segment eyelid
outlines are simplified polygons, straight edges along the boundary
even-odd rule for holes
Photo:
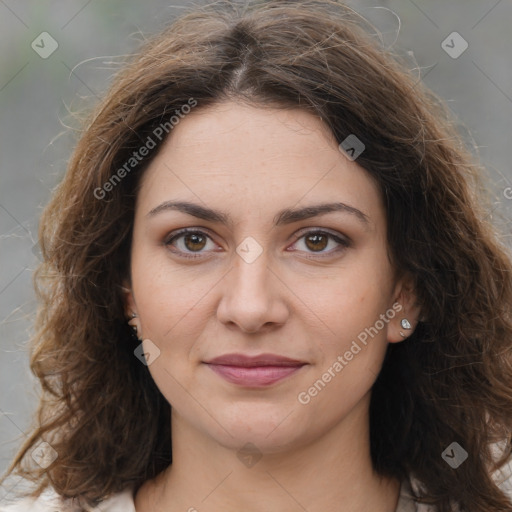
[[[190,233],[195,234],[193,233],[198,233],[206,235],[213,240],[212,232],[207,228],[200,226],[196,227],[188,227],[174,230],[166,235],[163,240],[164,244],[167,244],[174,239],[184,234]]]
[[[346,235],[337,231],[322,227],[312,226],[308,226],[298,231],[294,234],[298,240],[302,236],[310,232],[318,233],[322,233],[326,234],[339,238],[348,244],[353,241]]]

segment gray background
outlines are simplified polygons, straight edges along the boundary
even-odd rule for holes
[[[92,106],[104,93],[117,66],[115,57],[133,52],[143,39],[159,30],[188,3],[158,0],[56,0],[43,2],[35,0],[0,0],[0,406],[0,471],[4,470],[28,428],[37,399],[37,386],[29,371],[26,344],[30,335],[35,305],[32,283],[33,270],[38,262],[37,251],[33,250],[37,237],[38,216],[64,171],[74,142],[73,128],[79,126],[72,113]],[[511,142],[512,96],[511,34],[512,6],[511,0],[367,0],[346,2],[374,23],[387,47],[394,44],[404,52],[409,52],[410,66],[431,89],[446,100],[457,117],[461,133],[477,145],[481,162],[487,167],[491,179],[489,187],[494,196],[493,217],[500,226],[508,246],[512,211],[512,146]],[[57,51],[44,60],[30,47],[42,32],[48,32],[58,43]],[[457,58],[449,57],[441,44],[455,30],[470,46]],[[5,486],[0,499],[13,488]]]

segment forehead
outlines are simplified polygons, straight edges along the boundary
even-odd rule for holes
[[[241,215],[265,211],[269,213],[301,204],[342,201],[364,210],[374,220],[385,213],[380,191],[373,178],[354,161],[350,161],[339,149],[332,133],[319,117],[303,110],[261,107],[232,102],[225,102],[203,108],[199,106],[177,123],[143,176],[138,201],[148,211],[160,202],[176,199],[191,200],[224,210],[236,210]]]

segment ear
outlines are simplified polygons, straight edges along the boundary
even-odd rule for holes
[[[399,279],[395,287],[394,294],[394,299],[392,308],[396,313],[389,323],[387,333],[387,340],[391,343],[397,343],[406,340],[414,331],[418,323],[421,316],[421,309],[416,296],[414,279],[411,274],[406,274]]]
[[[138,317],[138,313],[132,289],[131,284],[128,280],[124,280],[122,287],[123,299],[125,315],[128,323],[134,330],[137,335],[139,335],[141,331],[140,320]]]

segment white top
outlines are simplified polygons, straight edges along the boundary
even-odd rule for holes
[[[9,504],[0,504],[0,512],[80,512],[79,508],[72,505],[71,501],[60,498],[53,490],[48,489],[36,499],[28,498]],[[412,489],[418,492],[419,482],[411,477],[409,480],[404,480],[401,485],[398,504],[395,512],[436,512],[436,508],[430,505],[415,503],[412,498]],[[94,508],[86,509],[91,512],[136,512],[134,504],[133,490],[129,488],[110,497]],[[493,477],[501,489],[512,499],[512,459],[508,464],[494,474]]]

